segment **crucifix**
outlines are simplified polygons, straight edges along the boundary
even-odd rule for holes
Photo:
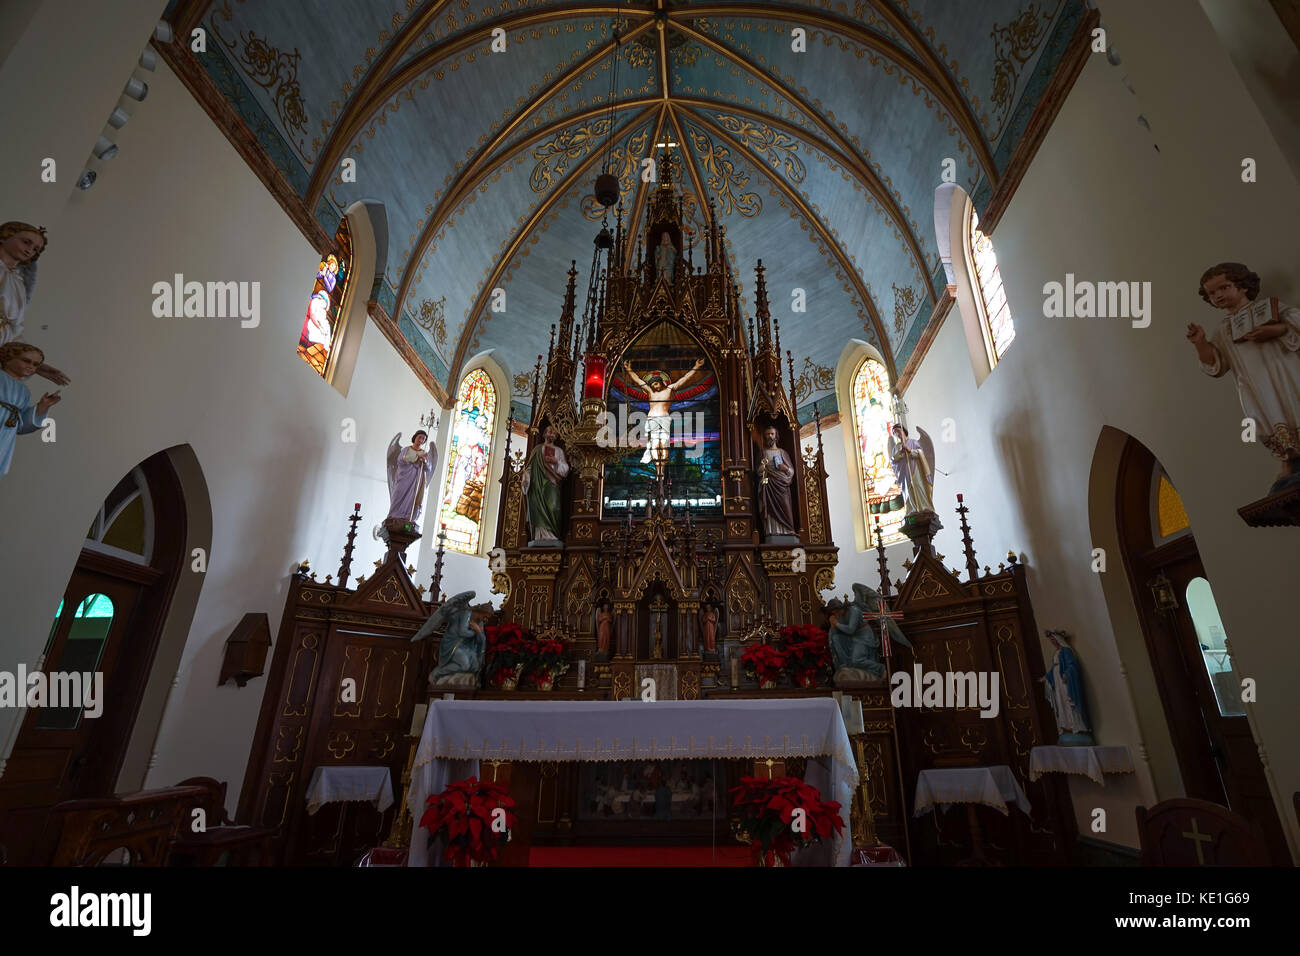
[[[1192,828],[1191,832],[1184,831],[1180,835],[1194,841],[1198,864],[1202,866],[1206,865],[1203,854],[1202,843],[1214,840],[1211,835],[1200,833],[1197,823],[1197,819],[1192,817]]]
[[[884,657],[887,662],[892,656],[892,650],[889,638],[889,620],[901,621],[904,616],[902,612],[895,612],[888,610],[886,597],[882,594],[879,601],[879,610],[877,614],[877,620],[881,631],[882,651]]]

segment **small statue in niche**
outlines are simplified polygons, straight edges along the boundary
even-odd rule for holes
[[[1259,439],[1282,465],[1280,474],[1270,490],[1271,495],[1300,485],[1300,310],[1271,298],[1259,299],[1260,277],[1241,262],[1225,262],[1213,266],[1202,275],[1198,291],[1203,300],[1227,313],[1210,335],[1197,323],[1188,324],[1186,337],[1196,351],[1204,373],[1216,378],[1232,371],[1244,415],[1254,421]]]
[[[890,427],[889,453],[896,479],[903,493],[906,514],[934,512],[932,493],[933,489],[935,460],[933,442],[925,431],[918,427],[919,440],[910,437],[906,426],[896,423]]]
[[[759,479],[758,504],[764,537],[769,541],[782,537],[793,537],[795,523],[791,490],[795,473],[790,461],[790,456],[778,444],[778,432],[774,426],[768,425],[763,432],[764,446],[758,469]]]
[[[429,636],[442,627],[444,631],[438,651],[438,664],[429,677],[430,686],[478,687],[485,659],[486,641],[484,622],[494,613],[491,603],[469,606],[476,593],[472,590],[458,593],[439,607],[411,639],[417,641]]]
[[[654,252],[654,263],[657,277],[664,277],[670,282],[674,281],[679,254],[669,233],[665,231],[661,235],[660,241]]]
[[[1093,746],[1094,741],[1084,699],[1082,676],[1077,656],[1067,643],[1069,635],[1063,630],[1046,630],[1046,636],[1056,650],[1050,668],[1039,681],[1044,683],[1044,692],[1054,713],[1059,732],[1057,744],[1064,746]]]
[[[652,658],[657,660],[663,658],[664,654],[663,634],[661,621],[657,621],[654,634],[654,638],[652,652]]]
[[[855,600],[847,604],[834,597],[826,606],[829,622],[829,641],[836,684],[881,679],[884,675],[884,664],[880,658],[881,640],[869,622],[880,613],[879,593],[864,584],[854,583]],[[889,618],[888,624],[891,639],[911,648],[911,646],[894,620]]]
[[[701,618],[701,630],[704,653],[712,657],[717,657],[716,643],[718,630],[719,616],[717,604],[712,601],[707,601],[704,606]]]
[[[400,431],[391,441],[387,453],[387,470],[390,505],[388,517],[407,521],[418,528],[423,506],[423,501],[436,466],[437,456],[436,448],[425,445],[429,434],[421,428],[413,434],[411,444],[402,448]]]
[[[530,454],[522,479],[522,489],[527,498],[527,516],[532,535],[531,544],[560,545],[561,515],[560,482],[570,471],[562,448],[555,444],[558,434],[553,426],[548,424],[543,431],[543,443],[535,447]]]
[[[612,603],[607,599],[603,599],[597,604],[596,623],[597,647],[597,660],[605,660],[609,658],[614,616],[612,612]]]

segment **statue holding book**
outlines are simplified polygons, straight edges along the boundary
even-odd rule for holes
[[[1226,262],[1210,267],[1201,278],[1199,290],[1202,299],[1226,313],[1209,334],[1197,323],[1189,323],[1186,336],[1196,350],[1203,372],[1216,378],[1232,371],[1244,415],[1253,420],[1258,439],[1281,463],[1281,471],[1269,494],[1300,488],[1300,310],[1271,298],[1260,298],[1260,277],[1242,263]]]

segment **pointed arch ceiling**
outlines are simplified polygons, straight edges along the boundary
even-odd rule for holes
[[[945,286],[932,226],[933,196],[947,161],[981,213],[1005,181],[1015,152],[1089,14],[1082,0],[865,0],[568,2],[553,0],[172,0],[168,15],[186,37],[190,25],[207,27],[209,48],[195,57],[315,221],[330,235],[343,211],[359,200],[384,204],[389,228],[387,261],[372,293],[437,382],[451,394],[465,361],[489,347],[517,381],[517,398],[559,312],[569,262],[586,270],[601,215],[592,193],[611,128],[607,90],[619,51],[612,135],[626,214],[638,220],[650,185],[640,183],[639,164],[660,143],[674,143],[687,162],[681,180],[698,222],[714,202],[746,291],[756,259],[764,259],[772,307],[808,385],[801,402],[824,395],[845,340],[863,337],[878,348],[895,376],[910,355]],[[806,52],[792,50],[795,27],[806,32]],[[802,290],[808,310],[792,313],[795,290]],[[490,50],[496,30],[504,30],[505,52]],[[345,160],[354,160],[355,179],[343,174]]]

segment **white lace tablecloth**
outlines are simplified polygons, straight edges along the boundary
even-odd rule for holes
[[[1029,777],[1031,782],[1036,781],[1044,774],[1057,772],[1083,775],[1104,786],[1103,773],[1132,773],[1136,771],[1127,746],[1037,746],[1031,749]]]
[[[914,816],[919,816],[931,810],[937,805],[943,810],[956,803],[974,803],[991,807],[1009,816],[1008,804],[1013,803],[1026,814],[1030,814],[1031,804],[1008,765],[996,765],[989,767],[957,768],[938,768],[922,770],[918,776],[914,806]]]
[[[479,760],[528,761],[613,761],[633,759],[748,759],[809,757],[805,777],[828,800],[839,801],[845,830],[833,839],[830,856],[838,867],[850,863],[850,807],[858,773],[839,706],[832,698],[798,698],[773,700],[635,701],[431,701],[413,766],[408,805],[414,819],[409,866],[429,866],[428,831],[419,826],[428,795],[441,792],[449,783],[477,775]]]
[[[334,802],[370,802],[381,814],[395,803],[389,768],[381,766],[317,766],[306,793],[309,816],[315,814],[324,804]]]

